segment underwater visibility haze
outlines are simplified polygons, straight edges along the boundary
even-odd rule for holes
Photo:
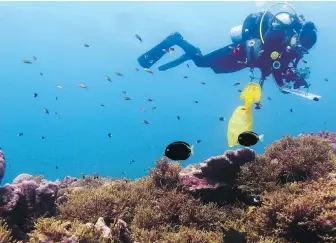
[[[251,206],[259,206],[261,192],[270,188],[269,180],[278,185],[279,181],[316,180],[335,170],[330,161],[335,161],[323,141],[317,141],[317,137],[329,138],[335,149],[336,135],[326,132],[313,137],[299,135],[336,130],[336,104],[335,99],[336,81],[334,77],[336,50],[335,46],[336,28],[333,20],[336,13],[336,2],[288,2],[296,12],[316,26],[317,42],[300,61],[297,68],[310,71],[305,80],[309,85],[300,90],[318,95],[312,99],[280,91],[271,75],[267,74],[261,90],[248,105],[240,99],[250,81],[250,67],[235,72],[217,73],[201,65],[210,65],[200,57],[231,44],[230,29],[235,26],[242,25],[249,14],[267,11],[273,2],[205,2],[0,2],[1,57],[0,62],[0,101],[1,107],[0,130],[0,163],[6,159],[6,169],[2,164],[2,184],[11,183],[20,173],[41,176],[51,181],[68,177],[56,187],[67,188],[73,181],[73,177],[85,179],[85,176],[137,179],[151,175],[156,186],[175,187],[180,172],[179,183],[187,186],[189,191],[195,192],[195,184],[217,189],[227,183],[236,183],[236,176],[240,169],[230,169],[233,163],[239,167],[256,159],[256,167],[247,166],[237,181],[253,187],[253,196],[240,200]],[[216,234],[199,235],[199,241],[174,241],[153,232],[153,240],[140,229],[152,230],[142,221],[152,204],[139,206],[140,198],[134,199],[134,204],[122,208],[118,223],[125,234],[132,235],[133,241],[122,240],[113,242],[143,242],[144,238],[152,242],[221,242]],[[115,220],[101,215],[106,209],[87,209],[84,202],[70,201],[85,194],[67,198],[72,207],[60,206],[61,219],[75,220],[77,227],[84,227],[81,223],[95,223],[103,218],[109,226]],[[228,142],[229,121],[236,108],[241,107],[251,109],[252,128],[249,137],[250,148]],[[145,64],[139,58],[170,36],[182,39],[193,45],[185,48],[201,50],[193,56],[178,44],[158,51],[166,53],[155,63]],[[282,165],[282,154],[302,155],[286,148],[293,145],[297,149],[306,145],[314,150],[305,150],[304,158],[313,157],[322,164],[308,164],[304,176],[284,173],[296,163],[290,155]],[[121,182],[119,191],[128,191],[131,196],[119,195],[118,198],[129,198],[153,189],[150,201],[162,195],[161,190],[146,183],[130,188],[129,184]],[[172,163],[163,158],[167,146],[179,140],[187,159]],[[24,228],[6,216],[5,219],[15,239],[27,240],[27,233],[32,232],[31,220]],[[268,239],[266,231],[258,230],[249,224],[245,227],[267,237],[258,239],[248,233],[248,242],[285,242],[277,239],[294,239],[283,235]],[[202,212],[195,209],[203,220],[220,222],[223,215],[207,204]],[[336,239],[334,222],[330,230],[316,233],[316,239],[309,242],[330,242]],[[186,176],[192,170],[181,173],[181,168],[200,163],[204,177]],[[309,192],[322,193],[314,183],[308,186],[295,188],[312,200]],[[185,62],[165,71],[157,69],[162,65],[182,57],[187,57]],[[291,6],[283,4],[268,10],[273,14],[285,11],[293,13]],[[107,202],[114,188],[91,192],[93,201],[106,192]],[[185,196],[168,191],[166,200],[188,200]],[[50,241],[35,232],[35,242],[62,242],[61,238]],[[208,197],[205,202],[234,201],[235,197],[224,198]],[[194,228],[216,232],[215,226],[205,223]],[[238,45],[225,48],[233,55],[243,53]],[[286,194],[284,188],[267,199],[272,205],[273,199]],[[77,217],[70,207],[83,209],[87,214]],[[272,52],[271,60],[279,60],[287,54]],[[254,72],[256,84],[263,73],[256,67]],[[265,160],[275,166],[272,173],[266,170]],[[241,224],[233,221],[231,227],[243,232]],[[55,215],[50,209],[47,214],[43,210],[33,215]],[[219,166],[218,173],[211,166],[224,162],[224,167]],[[328,220],[336,222],[335,210],[327,212],[333,212]],[[40,224],[53,225],[58,224],[48,219]],[[251,179],[251,175],[266,179],[262,182]],[[106,242],[99,238],[81,242]],[[53,186],[47,186],[40,190],[54,191]],[[261,218],[268,213],[266,209],[256,216]],[[222,169],[228,179],[222,181],[223,174],[217,175]],[[215,186],[205,179],[212,173],[210,181],[217,182]],[[305,238],[295,238],[298,242],[308,242]],[[190,201],[189,209],[194,207],[196,202]],[[190,227],[180,218],[179,224]],[[152,219],[159,225],[164,221]],[[0,202],[0,213],[5,210]],[[65,201],[58,196],[57,203]],[[134,215],[133,209],[143,216]],[[185,216],[185,211],[176,210]],[[203,60],[203,64],[192,61]]]

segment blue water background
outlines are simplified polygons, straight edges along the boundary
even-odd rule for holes
[[[53,180],[68,175],[79,176],[81,172],[88,174],[96,172],[103,176],[136,178],[148,174],[148,167],[153,167],[155,160],[161,156],[167,144],[176,140],[182,140],[192,144],[200,138],[201,144],[195,144],[195,155],[181,164],[197,163],[212,156],[221,154],[228,149],[226,134],[228,121],[235,108],[243,103],[239,100],[238,88],[232,85],[239,81],[245,86],[248,82],[249,69],[230,74],[215,74],[210,69],[198,68],[189,60],[190,69],[185,64],[165,72],[158,72],[157,65],[153,67],[154,76],[142,70],[138,72],[134,70],[138,65],[136,58],[161,41],[172,32],[179,31],[186,39],[200,48],[203,53],[208,53],[231,43],[229,33],[231,27],[242,23],[246,16],[252,12],[262,11],[265,6],[258,6],[253,2],[193,2],[24,2],[0,2],[0,102],[1,106],[0,129],[0,145],[6,155],[7,169],[3,183],[10,182],[19,173],[42,174]],[[298,13],[315,22],[318,29],[318,42],[309,55],[304,58],[313,71],[310,78],[311,92],[324,96],[318,103],[291,95],[281,94],[270,77],[265,83],[263,95],[263,110],[254,111],[254,131],[265,136],[265,141],[256,145],[254,149],[259,153],[263,152],[265,146],[287,134],[297,135],[302,132],[315,132],[326,129],[335,132],[335,100],[336,80],[332,76],[335,72],[335,25],[332,20],[336,13],[336,2],[294,2],[294,6]],[[177,48],[176,52],[163,58],[160,65],[179,56],[183,53]],[[22,59],[32,59],[33,55],[39,59],[31,65],[22,63]],[[124,101],[122,91],[126,91],[132,101]],[[145,41],[141,44],[134,36],[137,32]],[[87,84],[88,90],[77,87],[81,83]],[[112,83],[105,80],[104,76],[111,76]],[[124,73],[123,77],[115,76],[115,72]],[[142,123],[144,119],[150,121],[149,126]],[[45,107],[50,111],[50,115],[44,114]],[[155,99],[152,103],[146,102],[147,98]],[[218,121],[221,116],[226,117],[224,122]],[[147,109],[144,113],[140,109],[141,105]],[[62,85],[64,89],[58,89],[56,85]],[[36,91],[38,98],[32,98]],[[90,48],[83,47],[86,42]],[[326,76],[330,82],[323,81]],[[200,85],[203,80],[207,85]],[[60,120],[54,113],[59,113]],[[24,135],[17,137],[21,131]],[[110,139],[108,133],[114,134]],[[128,164],[134,158],[134,163]],[[152,111],[154,105],[157,109]]]

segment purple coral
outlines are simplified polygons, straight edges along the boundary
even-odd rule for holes
[[[227,151],[222,155],[210,158],[199,165],[191,165],[183,169],[182,170],[179,175],[179,180],[184,189],[195,195],[199,196],[204,201],[214,201],[218,203],[225,201],[227,202],[232,201],[238,196],[233,186],[235,184],[237,176],[240,170],[240,167],[246,163],[254,161],[256,156],[254,151],[248,148],[244,148],[233,151]]]
[[[0,152],[0,183],[4,176],[6,165],[6,163],[3,151],[1,149]]]
[[[26,233],[31,231],[33,226],[33,218],[41,216],[54,216],[56,213],[56,206],[55,202],[58,194],[58,187],[55,183],[44,180],[39,183],[33,180],[22,180],[24,181],[14,184],[6,184],[4,187],[0,188],[0,216],[5,219],[13,230],[13,234],[19,239],[24,239]]]

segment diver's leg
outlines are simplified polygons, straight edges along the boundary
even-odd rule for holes
[[[236,53],[233,52],[233,45],[229,45],[222,48],[203,56],[197,57],[196,57],[194,61],[197,66],[199,65],[202,67],[207,66],[205,67],[209,67],[216,73],[230,73],[234,72],[239,71],[247,67],[248,67],[245,61],[246,57],[244,52],[242,49],[240,52]]]

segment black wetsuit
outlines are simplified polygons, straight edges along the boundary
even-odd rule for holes
[[[172,34],[159,44],[146,53],[139,57],[138,61],[141,66],[145,68],[149,68],[159,60],[172,46],[176,45],[183,49],[185,53],[181,58],[164,65],[160,66],[159,70],[164,71],[174,67],[188,60],[192,59],[197,67],[205,67],[210,68],[216,73],[230,73],[238,71],[248,67],[251,68],[260,68],[262,75],[263,80],[272,73],[278,85],[281,86],[284,84],[283,80],[287,80],[285,74],[291,63],[295,60],[292,66],[296,66],[301,57],[293,50],[286,50],[290,40],[294,33],[292,30],[299,31],[301,27],[300,22],[296,19],[288,28],[270,13],[265,15],[263,22],[262,31],[264,40],[264,44],[260,46],[260,50],[257,50],[258,53],[250,53],[246,43],[250,40],[260,41],[260,35],[259,31],[260,23],[263,13],[258,13],[249,15],[245,20],[242,27],[242,42],[231,44],[208,54],[202,55],[200,49],[196,47],[184,40],[181,34],[177,32]],[[270,56],[274,50],[281,54],[278,60],[280,64],[279,69],[273,69],[274,60]]]

